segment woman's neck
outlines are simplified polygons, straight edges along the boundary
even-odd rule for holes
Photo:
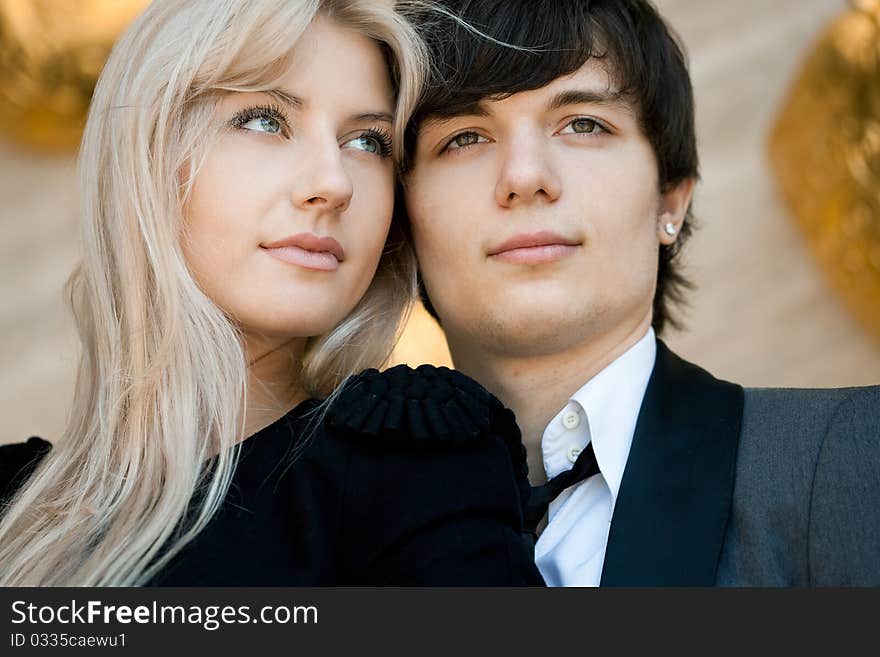
[[[247,399],[243,438],[249,437],[278,420],[308,397],[302,383],[302,368],[305,339],[293,339],[286,342],[270,342],[264,339],[247,338],[246,343],[248,362]]]

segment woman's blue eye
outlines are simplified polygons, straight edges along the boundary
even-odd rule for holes
[[[384,157],[390,156],[392,152],[392,139],[389,133],[377,128],[368,130],[354,138],[342,144],[342,148],[349,148]]]
[[[229,123],[233,128],[253,132],[259,132],[274,135],[279,135],[288,138],[287,117],[279,107],[273,106],[256,106],[243,109],[236,113]]]
[[[241,126],[244,129],[262,132],[266,132],[272,134],[277,134],[281,133],[281,126],[279,121],[273,117],[263,116],[248,121]]]
[[[355,139],[350,141],[345,144],[346,146],[350,145],[352,148],[365,151],[371,153],[379,153],[381,150],[381,146],[375,138],[364,136],[360,136]]]

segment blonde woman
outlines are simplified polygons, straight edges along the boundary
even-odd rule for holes
[[[65,585],[528,584],[541,582],[519,535],[523,469],[521,446],[504,444],[513,417],[481,388],[445,369],[366,371],[339,392],[343,380],[386,359],[414,288],[411,253],[392,222],[395,168],[400,132],[418,92],[423,63],[420,45],[388,3],[366,0],[162,0],[153,3],[115,46],[95,91],[80,156],[84,255],[69,285],[83,349],[71,421],[56,448],[39,439],[0,448],[0,494],[6,498],[0,525],[0,585]]]

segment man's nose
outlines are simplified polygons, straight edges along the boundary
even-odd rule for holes
[[[503,160],[495,192],[497,202],[500,206],[510,208],[520,205],[527,205],[537,201],[553,202],[558,199],[561,192],[561,182],[555,171],[548,145],[540,135],[521,136],[510,142],[510,146],[503,150]]]

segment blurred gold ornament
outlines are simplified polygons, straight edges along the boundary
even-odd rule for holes
[[[852,7],[832,23],[811,52],[777,119],[770,138],[770,156],[782,192],[821,266],[854,313],[876,336],[880,338],[880,0],[859,0],[851,3]]]
[[[114,42],[125,28],[146,6],[148,0],[0,0],[0,130],[16,141],[49,149],[67,149],[78,145],[90,99],[98,76]]]

